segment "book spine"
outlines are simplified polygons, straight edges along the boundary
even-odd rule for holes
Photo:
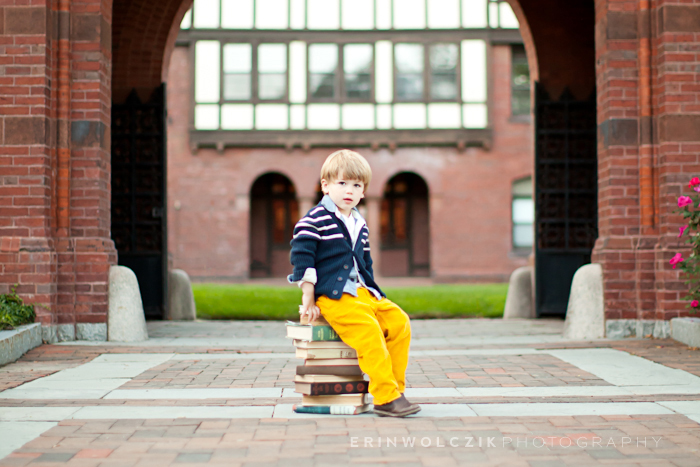
[[[337,333],[329,326],[312,326],[312,341],[339,341],[341,340]]]
[[[297,413],[320,414],[347,415],[353,415],[357,414],[357,407],[353,406],[342,406],[338,405],[330,406],[304,406],[295,404],[292,409]]]
[[[317,395],[327,395],[346,394],[365,393],[369,392],[367,382],[363,381],[352,381],[354,382],[322,383],[310,383],[310,395],[316,396]]]

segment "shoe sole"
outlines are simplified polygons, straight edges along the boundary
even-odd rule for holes
[[[402,412],[392,412],[374,409],[373,412],[378,415],[381,416],[399,417],[403,417],[414,414],[420,411],[421,409],[420,407],[416,407]]]

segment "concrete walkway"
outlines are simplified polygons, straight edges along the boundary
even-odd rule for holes
[[[413,335],[406,396],[424,407],[420,413],[405,419],[388,419],[369,414],[349,417],[298,415],[291,408],[301,397],[293,391],[293,377],[298,360],[281,322],[149,322],[149,341],[137,345],[75,342],[37,347],[18,361],[0,368],[0,466],[39,465],[93,466],[238,465],[481,465],[488,466],[639,465],[700,466],[700,353],[671,340],[571,341],[562,339],[562,320],[513,320],[466,319],[462,320],[412,320]]]

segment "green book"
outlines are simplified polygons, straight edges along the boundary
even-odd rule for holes
[[[318,325],[302,324],[291,321],[286,321],[287,333],[287,337],[290,338],[309,341],[342,341],[332,327],[325,325]]]

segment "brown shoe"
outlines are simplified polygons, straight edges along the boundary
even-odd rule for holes
[[[374,413],[380,416],[403,417],[416,413],[422,409],[417,405],[409,403],[402,394],[399,398],[386,404],[378,405],[374,405]]]

